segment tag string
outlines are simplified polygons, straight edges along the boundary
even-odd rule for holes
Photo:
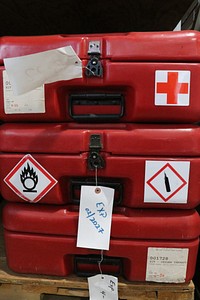
[[[82,66],[82,68],[88,70],[94,77],[95,75],[95,74],[91,69],[86,66]]]
[[[101,250],[101,257],[99,261],[98,260],[98,265],[101,276],[102,274],[101,263],[102,263],[104,258],[103,254],[103,250]],[[95,176],[96,188],[98,185],[98,169],[99,168],[95,167]]]
[[[103,250],[101,250],[101,258],[98,262],[98,265],[101,276],[103,273],[102,274],[101,263],[102,263],[104,258],[103,254]]]
[[[98,185],[98,169],[99,168],[95,167],[95,178],[96,188]]]

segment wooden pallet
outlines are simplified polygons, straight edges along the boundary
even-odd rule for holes
[[[0,224],[0,300],[77,300],[88,299],[88,288],[87,279],[78,277],[74,275],[64,278],[50,276],[20,275],[13,272],[7,266],[2,230],[1,223]],[[118,291],[120,300],[144,300],[146,299],[151,300],[155,299],[160,300],[194,300],[194,286],[192,282],[185,284],[169,284],[147,283],[143,283],[129,282],[119,277],[119,286]]]
[[[88,289],[87,280],[82,278],[78,278],[75,276],[70,276],[67,278],[50,277],[40,276],[23,276],[15,274],[7,269],[6,261],[1,261],[0,282],[0,300],[21,300],[62,299],[69,300],[73,299],[75,300],[88,299]],[[151,300],[155,299],[162,300],[194,300],[194,286],[192,282],[188,284],[167,284],[145,283],[133,283],[120,279],[119,282],[119,299],[128,300],[142,300],[146,299]],[[57,296],[64,296],[66,297],[59,297]],[[53,295],[57,297],[49,296]]]

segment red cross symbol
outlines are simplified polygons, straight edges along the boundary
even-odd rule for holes
[[[162,93],[167,94],[167,104],[177,104],[178,102],[178,94],[188,94],[189,92],[189,87],[188,83],[182,83],[178,82],[178,72],[168,72],[167,80],[166,84],[165,82],[158,82],[157,85],[157,93]]]

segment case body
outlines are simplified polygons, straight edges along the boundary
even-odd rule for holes
[[[200,72],[200,32],[187,30],[178,32],[137,32],[117,34],[79,35],[64,35],[17,37],[0,37],[0,120],[8,122],[32,121],[37,122],[120,122],[195,122],[200,120],[200,108],[198,96],[200,92],[199,82]],[[71,45],[83,63],[83,77],[79,79],[65,80],[45,85],[39,94],[35,91],[34,96],[25,95],[13,97],[9,80],[6,75],[2,59],[37,53],[43,51],[58,48]]]
[[[0,131],[0,138],[1,142],[0,149],[0,187],[3,198],[9,201],[16,202],[28,201],[34,203],[39,201],[44,204],[77,204],[80,197],[80,185],[95,185],[97,176],[98,185],[112,186],[115,190],[115,205],[128,207],[143,208],[151,207],[156,208],[181,208],[186,209],[198,206],[200,197],[199,179],[200,175],[200,129],[197,125],[130,124],[77,124],[73,123],[63,124],[19,124],[1,124]]]
[[[104,263],[102,263],[102,270],[108,273],[121,275],[125,276],[128,280],[139,281],[183,282],[192,279],[194,273],[198,249],[200,228],[199,223],[199,214],[194,210],[173,210],[175,211],[150,209],[148,210],[136,210],[128,208],[114,209],[112,219],[110,248],[104,252]],[[23,273],[44,274],[62,276],[66,276],[75,272],[79,275],[90,275],[99,272],[97,263],[100,258],[101,251],[76,247],[76,241],[78,217],[77,207],[69,206],[60,207],[39,205],[35,206],[24,204],[16,204],[10,203],[5,206],[3,214],[3,220],[7,258],[9,267],[16,272]],[[152,260],[158,260],[153,264],[161,263],[156,276],[149,275]],[[176,268],[176,264],[180,264],[186,270],[184,271],[178,267],[180,272],[171,277],[173,268]],[[179,253],[175,259],[171,257],[173,251]],[[170,273],[166,265],[166,261],[170,262]],[[151,254],[152,250],[157,251],[156,256]],[[183,259],[183,254],[186,250],[187,255]],[[160,272],[165,275],[160,277]]]

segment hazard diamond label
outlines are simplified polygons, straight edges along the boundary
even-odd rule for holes
[[[35,203],[41,200],[41,199],[58,181],[50,175],[31,155],[25,155],[19,162],[4,179],[5,183],[20,197],[24,200],[30,202]]]
[[[144,202],[159,203],[187,203],[188,194],[189,172],[190,166],[190,162],[186,161],[146,161],[145,174]]]
[[[189,106],[190,102],[190,71],[185,71],[165,70],[157,70],[155,74],[155,105],[162,106]]]

